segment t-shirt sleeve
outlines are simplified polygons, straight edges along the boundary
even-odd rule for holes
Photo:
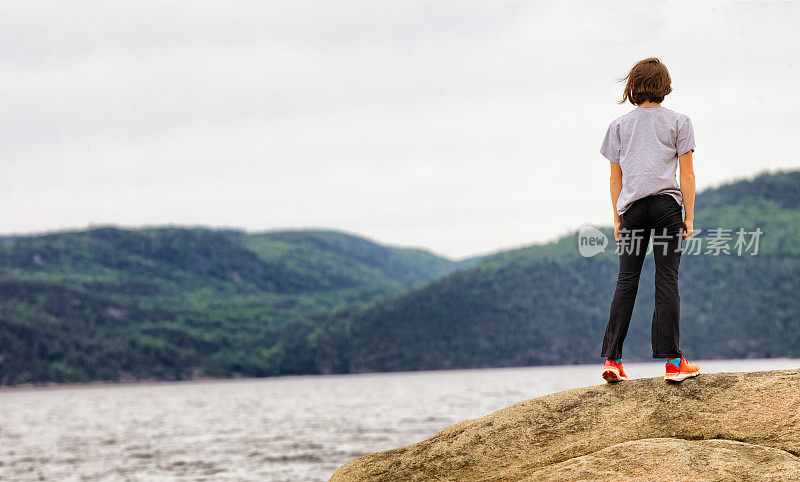
[[[695,148],[695,143],[693,127],[691,120],[688,116],[678,130],[677,141],[677,145],[678,157],[690,151],[694,152]]]
[[[620,150],[621,142],[617,125],[617,122],[612,122],[609,126],[599,152],[610,161],[619,165],[620,157]]]

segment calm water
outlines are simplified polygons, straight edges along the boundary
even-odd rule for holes
[[[584,365],[293,377],[246,380],[0,390],[0,480],[267,480],[284,481],[327,480],[338,466],[357,456],[418,442],[461,420],[479,417],[518,401],[576,387],[603,383],[598,374],[600,364]],[[698,360],[704,372],[772,370],[800,367],[800,359]],[[626,363],[626,370],[631,378],[663,376],[663,362]]]

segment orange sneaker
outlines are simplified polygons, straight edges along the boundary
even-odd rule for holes
[[[609,383],[618,382],[622,380],[628,380],[623,368],[622,362],[618,363],[613,359],[608,358],[605,362],[602,373],[602,377]]]
[[[680,364],[677,368],[673,363],[667,362],[666,365],[666,369],[665,380],[675,382],[679,382],[687,378],[697,376],[700,370],[699,364],[689,362],[684,356],[681,356]]]

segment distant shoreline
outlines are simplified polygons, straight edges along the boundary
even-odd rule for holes
[[[570,367],[582,365],[588,366],[595,365],[590,363],[576,364],[533,365],[515,366],[441,369],[423,370],[408,370],[344,373],[279,375],[263,377],[205,377],[189,378],[178,380],[156,379],[113,381],[70,382],[55,382],[29,383],[14,385],[0,385],[0,395],[4,392],[37,391],[44,391],[68,389],[82,389],[163,385],[185,383],[260,381],[293,378],[365,376],[388,376],[405,374],[453,372],[479,370],[516,369]],[[695,361],[700,362],[774,360],[797,360],[798,364],[797,369],[800,370],[800,357],[787,357],[740,358],[719,358],[699,359]],[[652,361],[630,361],[625,366],[633,366],[640,364],[662,363],[654,360]]]
[[[217,378],[203,377],[201,378],[190,378],[179,380],[143,380],[109,381],[73,382],[57,382],[27,383],[15,385],[6,385],[0,386],[0,392],[9,391],[29,391],[78,388],[92,388],[118,386],[157,385],[166,384],[192,382],[223,381],[258,379],[258,378],[245,377]]]

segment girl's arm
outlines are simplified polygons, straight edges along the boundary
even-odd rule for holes
[[[691,150],[679,157],[680,175],[680,187],[682,194],[684,205],[685,214],[684,225],[684,231],[683,239],[693,236],[694,203],[695,193],[695,178],[693,169],[692,154]]]
[[[622,171],[620,165],[610,161],[611,168],[610,185],[610,190],[612,202],[614,225],[615,226],[614,233],[615,240],[619,241],[620,218],[616,206],[622,187]]]

